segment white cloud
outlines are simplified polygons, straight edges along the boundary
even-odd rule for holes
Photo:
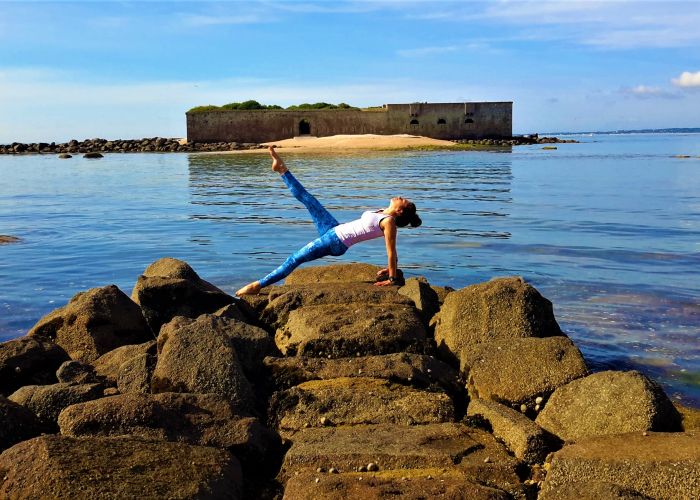
[[[685,71],[677,78],[672,79],[672,83],[678,87],[687,88],[691,88],[700,87],[700,71],[694,72]]]
[[[194,27],[198,27],[222,25],[232,25],[255,24],[265,23],[274,21],[271,17],[258,14],[226,15],[222,16],[210,15],[199,15],[192,14],[188,15],[183,15],[181,21],[182,19],[183,24]]]
[[[681,97],[680,95],[658,87],[643,85],[638,85],[634,87],[624,87],[619,91],[624,95],[643,99],[656,98],[676,99]]]

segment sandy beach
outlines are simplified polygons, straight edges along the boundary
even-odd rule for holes
[[[426,137],[406,134],[392,135],[385,135],[365,134],[363,135],[339,135],[323,137],[303,136],[273,141],[263,144],[276,146],[278,151],[282,153],[317,153],[347,151],[378,150],[397,150],[419,148],[465,149],[463,145],[456,144],[452,141],[435,139]],[[247,154],[260,152],[257,150],[237,150],[229,152],[235,154]]]

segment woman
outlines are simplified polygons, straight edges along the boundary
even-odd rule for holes
[[[417,215],[415,205],[407,199],[400,197],[391,198],[388,208],[381,210],[364,212],[361,218],[341,225],[295,178],[271,145],[268,150],[272,158],[272,170],[280,174],[282,179],[296,198],[305,205],[309,211],[320,236],[287,258],[283,264],[262,279],[251,283],[238,290],[235,295],[256,294],[264,287],[283,279],[302,263],[318,259],[328,255],[338,256],[344,254],[350,246],[363,241],[383,236],[385,240],[389,267],[378,272],[378,278],[386,278],[375,283],[378,287],[394,284],[397,274],[397,262],[396,241],[397,227],[411,226],[416,227],[421,226],[421,218]]]

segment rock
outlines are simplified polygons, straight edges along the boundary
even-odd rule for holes
[[[18,339],[0,343],[0,395],[9,395],[19,388],[26,385],[42,385],[56,382],[56,371],[63,362],[69,359],[68,355],[62,348],[51,342],[31,337],[23,337]]]
[[[59,154],[58,157],[60,159],[67,159],[72,158],[72,155],[71,155],[67,153],[61,153],[63,154]]]
[[[71,361],[63,362],[56,372],[56,377],[60,383],[86,384],[99,382],[94,369],[91,365],[77,361]]]
[[[450,397],[446,394],[421,391],[384,380],[367,378],[340,378],[336,379],[310,381],[285,391],[276,393],[273,397],[269,414],[277,420],[280,432],[285,436],[305,428],[323,426],[325,420],[337,425],[379,424],[392,423],[409,425],[448,422],[454,420],[454,406]]]
[[[285,326],[277,331],[275,338],[276,345],[283,354],[312,356],[327,355],[334,357],[350,356],[358,352],[367,355],[385,354],[402,351],[421,352],[426,349],[427,332],[414,307],[395,304],[351,304],[334,305],[306,306],[292,311]]]
[[[132,438],[75,438],[63,436],[42,436],[16,445],[0,455],[0,470],[4,472],[0,477],[0,498],[157,498],[240,499],[242,477],[239,463],[228,451],[218,449],[168,442],[150,442]]]
[[[249,320],[246,314],[244,314],[239,305],[240,301],[239,299],[238,303],[233,303],[226,305],[212,314],[223,318],[234,319],[243,322],[248,322]]]
[[[427,324],[438,311],[440,307],[439,297],[427,281],[420,280],[416,278],[411,278],[406,280],[405,285],[398,289],[399,294],[409,297],[414,303],[417,309]]]
[[[700,435],[694,432],[682,433],[650,433],[647,437],[638,432],[634,433],[586,438],[551,455],[551,463],[539,498],[544,500],[563,498],[559,494],[560,489],[566,492],[571,483],[602,482],[612,484],[650,498],[679,499],[700,498]],[[587,495],[583,498],[593,498]]]
[[[117,378],[117,387],[120,393],[124,394],[131,393],[150,394],[152,373],[155,367],[156,359],[152,356],[148,354],[140,354],[121,365]]]
[[[119,377],[122,365],[127,362],[136,357],[144,355],[149,355],[154,356],[156,353],[156,341],[152,340],[141,344],[134,344],[122,346],[107,353],[96,360],[93,364],[97,375],[104,378],[111,384],[116,385]]]
[[[342,471],[348,471],[357,466],[374,462],[385,472],[393,470],[402,476],[409,476],[414,469],[433,469],[433,475],[444,469],[458,471],[465,480],[478,480],[480,484],[504,490],[517,497],[523,497],[519,479],[516,473],[517,463],[489,433],[460,424],[446,423],[414,426],[393,425],[389,424],[330,427],[306,429],[295,434],[292,446],[285,456],[279,480],[285,481],[297,473],[311,472],[318,467],[334,467]],[[482,460],[487,456],[493,458],[494,463],[486,464]]]
[[[272,287],[267,295],[268,303],[261,315],[261,321],[272,330],[283,326],[287,321],[291,311],[303,307],[321,305],[346,305],[350,304],[381,305],[386,304],[416,307],[411,299],[397,293],[396,287],[377,287],[372,284],[362,283],[346,283],[341,286],[333,283],[320,283],[322,284],[291,287]]]
[[[555,496],[556,500],[606,499],[625,500],[651,500],[650,497],[641,494],[629,488],[625,488],[608,482],[598,481],[573,481],[561,485],[556,488]],[[542,498],[553,498],[545,494]]]
[[[297,356],[286,358],[267,357],[263,361],[273,385],[276,390],[285,389],[312,380],[324,380],[342,377],[366,377],[383,379],[402,384],[423,388],[438,386],[451,393],[457,391],[457,372],[448,365],[431,356],[406,353],[396,353],[384,355],[329,359]]]
[[[397,498],[414,500],[440,498],[480,500],[508,500],[514,497],[504,491],[482,485],[477,482],[466,479],[464,474],[457,470],[414,469],[409,471],[403,470],[393,470],[370,474],[348,473],[321,476],[308,472],[293,476],[285,483],[284,500],[312,500],[321,499],[328,500],[367,499],[377,500],[387,498]]]
[[[517,411],[493,401],[472,398],[467,409],[467,416],[479,415],[489,422],[493,435],[504,443],[514,454],[517,458],[531,464],[542,463],[555,443],[553,439],[535,423]]]
[[[518,277],[495,279],[485,283],[475,284],[449,294],[438,314],[434,317],[435,337],[438,347],[447,359],[460,359],[464,352],[475,348],[478,344],[490,341],[532,337],[545,337],[563,335],[554,317],[551,302],[545,298],[534,288]]]
[[[251,325],[236,319],[214,315],[205,314],[200,316],[195,320],[183,317],[176,317],[161,328],[161,333],[158,339],[159,349],[173,330],[187,326],[189,330],[200,330],[202,335],[222,335],[227,337],[231,340],[240,361],[247,376],[251,379],[256,378],[263,366],[263,359],[269,354],[277,352],[273,338],[261,328]]]
[[[257,418],[238,415],[234,407],[223,397],[211,394],[189,394],[163,393],[159,394],[124,394],[73,405],[61,412],[58,421],[62,434],[70,436],[115,436],[130,435],[148,439],[161,439],[191,444],[229,449],[245,463],[263,463],[280,445],[277,435],[263,426]]]
[[[21,241],[21,239],[17,237],[8,235],[0,235],[0,245],[8,244],[13,243],[17,243]]]
[[[367,465],[367,471],[371,472],[375,472],[379,470],[379,468],[377,464],[372,462]]]
[[[10,447],[19,442],[27,440],[39,435],[46,430],[45,428],[33,413],[27,408],[5,398],[0,395],[0,452]]]
[[[83,158],[92,159],[96,159],[103,158],[103,156],[101,153],[97,152],[88,152],[83,155]]]
[[[195,318],[202,314],[212,313],[233,302],[233,298],[198,276],[196,272],[185,262],[167,257],[158,260],[146,268],[143,275],[140,275],[132,292],[132,299],[140,305],[146,320],[154,332],[158,332],[161,326],[176,316],[183,316]]]
[[[678,431],[682,430],[680,415],[663,391],[656,383],[637,371],[603,371],[574,381],[556,390],[538,416],[536,422],[545,429],[566,441],[575,441],[586,437],[639,431]]]
[[[471,398],[491,399],[507,405],[520,404],[532,405],[537,397],[549,395],[557,388],[587,374],[587,369],[581,353],[567,337],[551,337],[547,338],[519,338],[483,344],[474,350],[473,357],[462,357],[471,364],[468,373],[468,390]]]
[[[202,321],[191,322],[177,319],[172,324],[164,327],[158,340],[159,348],[158,358],[152,380],[152,392],[212,393],[226,397],[234,406],[239,415],[251,411],[254,405],[253,391],[240,363],[233,339],[217,330],[214,326],[205,328],[205,323],[212,325],[226,320],[209,315]]]
[[[700,430],[700,409],[690,408],[674,402],[674,406],[680,415],[682,420],[682,424],[683,430],[687,431],[692,430]]]
[[[309,285],[323,283],[375,282],[377,274],[382,268],[378,266],[362,263],[351,263],[349,264],[340,264],[304,267],[295,269],[285,280],[285,285]]]
[[[76,294],[67,305],[55,310],[42,318],[30,331],[28,335],[53,341],[64,349],[72,359],[90,363],[106,353],[120,346],[143,342],[154,338],[138,306],[113,284],[102,288],[95,288]]]
[[[78,385],[59,383],[45,386],[24,386],[11,395],[8,399],[29,409],[47,429],[57,429],[57,420],[61,411],[70,405],[103,397],[103,386],[99,384],[84,384]]]
[[[442,307],[446,298],[448,294],[454,291],[454,288],[448,286],[446,287],[431,285],[431,289],[436,293],[438,300],[439,307]]]

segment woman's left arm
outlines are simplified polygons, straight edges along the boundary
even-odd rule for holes
[[[381,222],[381,225],[384,233],[388,263],[388,271],[389,279],[375,283],[378,286],[386,286],[394,284],[394,280],[397,276],[397,271],[398,257],[396,249],[397,227],[393,217],[388,217]]]

